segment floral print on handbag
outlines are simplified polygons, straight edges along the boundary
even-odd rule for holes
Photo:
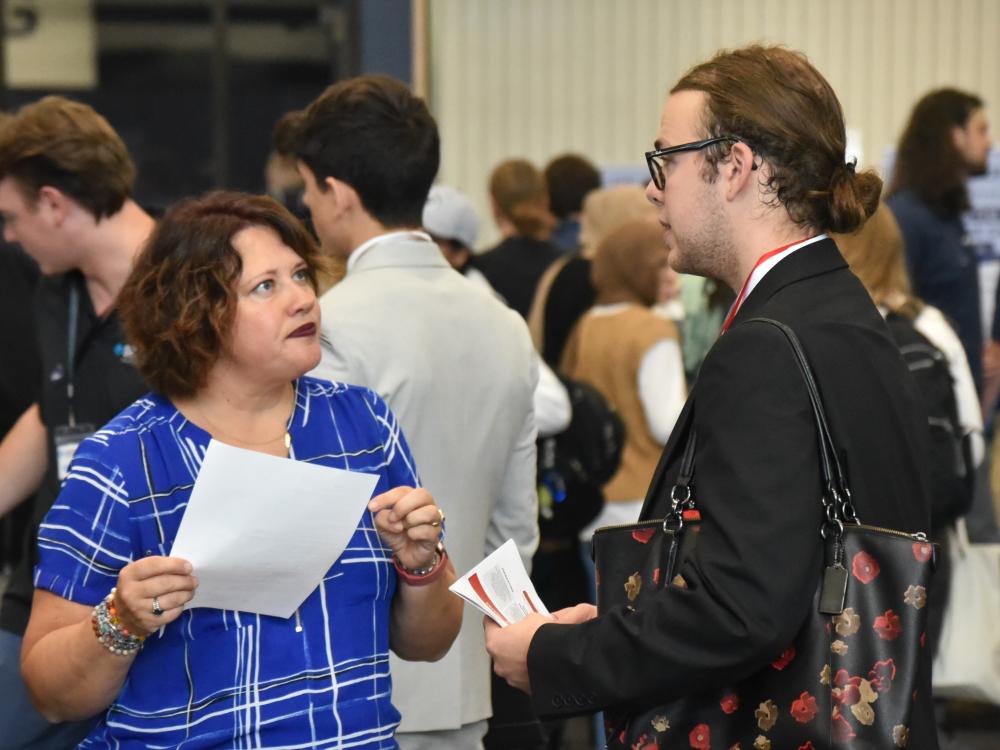
[[[607,748],[635,750],[838,750],[906,747],[925,638],[928,593],[937,548],[923,536],[861,525],[856,519],[809,366],[793,332],[781,323],[760,318],[752,320],[778,326],[792,345],[812,398],[824,461],[825,486],[833,488],[832,496],[823,495],[830,524],[825,529],[826,544],[832,539],[838,557],[821,572],[811,611],[796,638],[762,669],[741,683],[635,712],[605,710]],[[696,544],[700,526],[686,521],[695,505],[691,489],[695,434],[691,428],[677,483],[670,492],[671,506],[667,518],[596,530],[593,540],[598,579],[598,610],[602,613],[619,608],[635,612],[666,586],[685,584],[676,572]]]

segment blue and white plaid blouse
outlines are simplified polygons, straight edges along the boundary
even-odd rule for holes
[[[80,748],[397,748],[393,735],[400,718],[392,704],[388,654],[390,607],[396,582],[390,556],[374,529],[370,512],[364,512],[346,550],[299,609],[302,632],[296,632],[296,616],[287,620],[249,613],[205,608],[192,609],[148,639],[132,666],[120,693]],[[211,436],[185,419],[166,398],[149,393],[80,445],[60,494],[40,528],[35,585],[82,605],[96,605],[116,583],[118,571],[131,561],[151,554],[168,556]],[[415,485],[418,481],[410,451],[388,406],[370,390],[302,377],[296,384],[296,405],[290,428],[293,459],[380,475],[376,495],[398,485]],[[295,496],[274,498],[277,503],[295,503]]]

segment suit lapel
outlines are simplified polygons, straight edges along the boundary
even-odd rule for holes
[[[774,266],[760,281],[744,301],[733,322],[734,325],[744,320],[754,317],[772,296],[784,287],[801,280],[848,267],[832,239],[826,238],[793,253]]]
[[[848,267],[832,239],[827,238],[795,252],[780,262],[764,276],[744,302],[736,316],[733,324],[754,317],[772,296],[786,286],[801,280]],[[698,388],[696,381],[668,439],[650,483],[640,516],[643,520],[651,518],[658,501],[667,493],[666,480],[667,469],[680,461],[694,418],[694,404]]]

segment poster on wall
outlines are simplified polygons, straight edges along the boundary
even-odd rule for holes
[[[616,165],[604,165],[600,167],[602,187],[606,188],[624,184],[636,184],[645,187],[650,178],[648,169],[645,164],[618,164]]]
[[[970,238],[976,249],[979,262],[981,291],[981,311],[984,335],[990,335],[1000,279],[1000,149],[994,149],[990,155],[987,174],[970,180],[969,185],[971,208],[965,218],[966,225]]]
[[[92,0],[6,0],[0,3],[0,12],[4,13],[6,41],[3,52],[5,56],[6,86],[17,89],[72,89],[77,90],[94,88],[98,82],[97,57],[97,29]]]

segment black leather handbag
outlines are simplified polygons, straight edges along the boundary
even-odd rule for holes
[[[759,317],[748,322],[773,325],[781,330],[791,345],[808,390],[819,439],[825,522],[816,539],[826,549],[825,565],[809,616],[793,642],[767,666],[740,683],[716,691],[634,711],[605,711],[607,747],[647,750],[729,748],[745,750],[814,750],[906,747],[925,631],[927,595],[937,547],[923,535],[861,525],[856,516],[812,372],[794,332],[782,323]],[[681,561],[697,541],[698,524],[685,519],[697,508],[693,492],[695,431],[690,427],[678,479],[667,495],[670,506],[664,518],[597,530],[594,535],[599,614],[623,607],[636,610],[665,586],[685,584],[675,575]],[[651,497],[662,497],[660,483],[664,466],[659,468],[649,490]]]

